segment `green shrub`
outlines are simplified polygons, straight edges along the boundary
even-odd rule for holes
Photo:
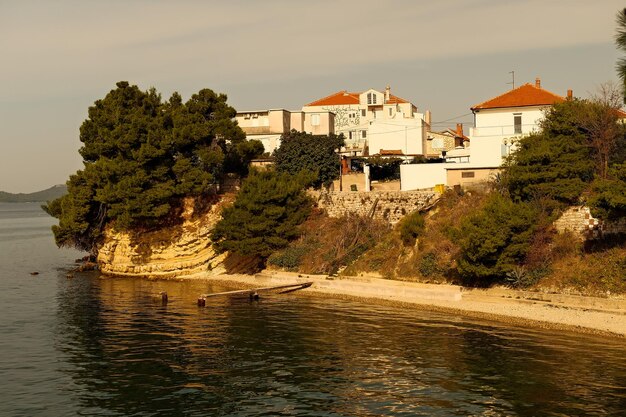
[[[402,241],[405,246],[410,246],[414,245],[417,238],[423,231],[425,226],[425,222],[422,214],[417,211],[415,211],[402,219],[399,223],[399,227],[400,235]]]
[[[212,239],[217,251],[221,253],[227,251],[247,256],[257,256],[265,260],[275,251],[285,248],[289,242],[299,236],[297,228],[307,217],[311,211],[312,202],[303,189],[303,185],[310,182],[311,178],[303,173],[295,176],[285,173],[278,173],[272,170],[257,171],[253,170],[250,175],[242,184],[233,206],[224,209],[221,220],[217,223],[212,233]]]
[[[459,244],[461,252],[457,267],[460,276],[464,279],[486,283],[503,280],[509,272],[522,263],[530,247],[533,235],[536,228],[536,220],[539,214],[538,209],[528,203],[514,203],[509,199],[493,193],[482,209],[475,214],[465,219],[458,228],[453,229],[453,237]]]
[[[303,244],[290,246],[280,251],[273,253],[268,259],[268,263],[290,271],[296,271],[301,266],[303,258],[312,248],[311,245]]]
[[[421,275],[425,277],[429,277],[441,272],[437,262],[437,258],[435,254],[431,252],[429,252],[422,257],[419,261],[418,266],[418,270]]]

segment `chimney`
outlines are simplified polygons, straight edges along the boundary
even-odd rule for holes
[[[568,89],[567,92],[567,98],[568,100],[572,100],[573,98],[573,91],[572,89]]]
[[[535,81],[535,87],[537,88],[541,88],[541,81],[539,77],[537,77]]]
[[[426,110],[425,115],[425,123],[430,126],[431,122],[431,112],[430,110]]]
[[[457,123],[456,126],[456,134],[458,137],[462,137],[463,135],[463,124],[461,123]]]
[[[388,84],[385,90],[385,102],[388,102],[390,99],[390,87]]]

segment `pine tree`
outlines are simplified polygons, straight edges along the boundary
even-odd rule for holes
[[[248,160],[263,152],[260,143],[247,144],[243,131],[233,121],[236,111],[226,103],[226,96],[204,88],[184,103],[179,93],[174,93],[169,100],[164,102],[154,88],[144,92],[124,81],[118,83],[116,88],[88,109],[88,117],[80,127],[80,139],[83,145],[79,151],[85,166],[69,179],[67,195],[48,204],[45,209],[59,220],[59,225],[52,227],[58,246],[73,246],[93,253],[101,238],[104,226],[108,224],[120,230],[136,227],[150,227],[158,224],[179,207],[183,198],[189,196],[199,196],[214,192],[225,171],[225,161],[230,161],[229,170],[240,172],[246,171]]]

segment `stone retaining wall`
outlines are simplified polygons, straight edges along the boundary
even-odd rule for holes
[[[347,214],[355,214],[363,216],[370,216],[387,221],[392,224],[396,223],[404,216],[416,210],[421,209],[434,203],[440,198],[440,194],[433,191],[373,191],[371,192],[323,192],[316,196],[319,207],[325,209],[330,217],[341,217]]]
[[[576,206],[568,209],[562,214],[560,218],[555,221],[554,225],[559,232],[570,231],[577,235],[581,239],[596,239],[606,235],[617,234],[626,234],[626,219],[621,219],[615,222],[607,222],[593,217],[588,206]]]

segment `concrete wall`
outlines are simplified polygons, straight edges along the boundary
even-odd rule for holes
[[[355,185],[358,192],[362,192],[366,191],[365,186],[366,179],[364,173],[349,172],[348,174],[342,175],[341,182],[343,192],[351,192],[351,186]],[[340,188],[339,179],[333,181],[332,190],[338,192]]]
[[[371,192],[353,192],[349,193],[329,192],[322,192],[317,196],[318,206],[326,210],[330,217],[341,217],[347,214],[355,214],[363,216],[367,216],[373,213],[373,218],[384,220],[392,224],[396,223],[404,216],[418,209],[422,208],[435,202],[439,198],[439,194],[432,191],[413,191],[409,192],[391,191],[383,191],[377,192],[373,191]]]
[[[431,188],[438,184],[446,184],[447,178],[446,169],[445,171],[446,163],[434,163],[432,164],[414,164],[400,165],[401,183],[401,190],[404,191]]]
[[[468,163],[467,167],[460,169],[448,169],[447,174],[446,185],[450,187],[457,185],[464,187],[470,187],[477,184],[484,184],[491,180],[500,170],[496,168],[477,168],[479,167],[472,168]]]
[[[384,182],[372,181],[371,184],[371,191],[400,191],[401,189],[401,181],[399,180],[396,180],[392,181],[382,181]]]
[[[303,113],[303,131],[313,134],[318,135],[327,135],[335,132],[334,125],[334,114],[330,112],[326,111],[325,112]],[[317,119],[318,124],[314,124],[314,119]]]
[[[369,130],[367,134],[370,155],[380,154],[382,150],[400,150],[406,155],[420,155],[424,153],[423,143],[425,138],[423,134],[424,126],[422,117],[424,116],[420,114],[415,118],[405,118],[399,113],[397,118],[388,118],[381,120],[374,120],[370,123]]]

